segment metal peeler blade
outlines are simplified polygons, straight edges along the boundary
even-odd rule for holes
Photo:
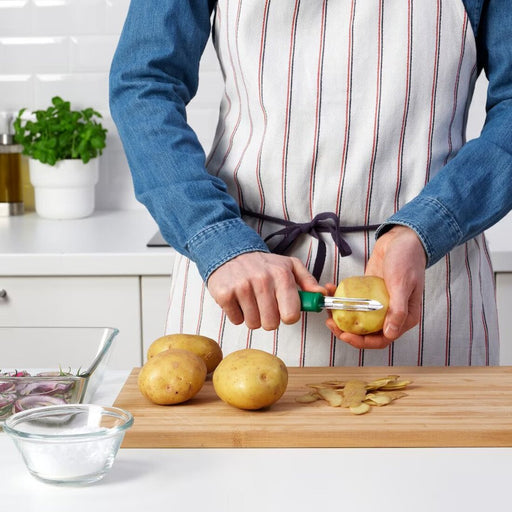
[[[311,292],[299,291],[302,311],[319,312],[324,309],[335,310],[358,311],[366,312],[379,310],[383,308],[382,304],[374,299],[360,298],[336,297],[323,296],[321,293]]]

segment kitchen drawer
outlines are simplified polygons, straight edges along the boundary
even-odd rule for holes
[[[103,277],[87,277],[0,277],[0,290],[5,290],[5,296],[0,298],[0,326],[104,326],[117,328],[120,332],[115,342],[110,361],[110,368],[119,369],[141,365],[141,334],[139,276]],[[15,350],[15,347],[5,346],[0,339],[0,354],[8,355],[8,350]],[[44,347],[35,346],[33,350],[44,350]]]

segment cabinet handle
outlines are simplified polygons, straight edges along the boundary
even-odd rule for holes
[[[7,291],[4,289],[0,289],[0,298],[5,298],[7,295]]]

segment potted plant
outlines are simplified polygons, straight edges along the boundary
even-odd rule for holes
[[[95,186],[99,176],[98,159],[106,145],[106,137],[107,131],[98,120],[102,115],[91,108],[73,112],[70,103],[56,96],[51,99],[52,105],[45,110],[33,111],[31,116],[26,117],[26,109],[21,109],[14,122],[15,141],[23,146],[23,154],[29,157],[30,180],[34,187],[36,212],[42,217],[56,219],[68,219],[86,217],[94,211]]]

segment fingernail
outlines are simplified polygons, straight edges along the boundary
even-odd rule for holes
[[[388,324],[385,329],[384,333],[386,337],[392,339],[397,338],[399,333],[399,329],[397,325],[393,324]]]

